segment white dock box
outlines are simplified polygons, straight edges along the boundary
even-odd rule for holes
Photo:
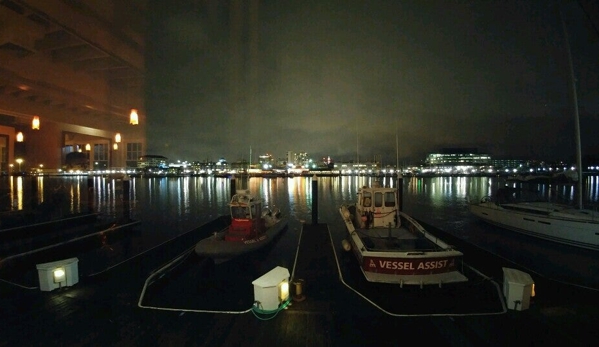
[[[289,294],[288,285],[290,273],[289,273],[288,269],[278,266],[254,281],[253,280],[255,301],[259,302],[258,307],[263,310],[268,311],[276,310],[283,301],[287,300]]]
[[[38,264],[36,266],[38,273],[41,291],[51,291],[55,289],[67,286],[71,286],[78,283],[78,258],[70,258],[53,262]]]
[[[515,269],[503,267],[504,278],[503,289],[508,309],[517,310],[525,310],[529,308],[530,301],[530,297],[534,295],[534,282],[531,276],[527,273]]]

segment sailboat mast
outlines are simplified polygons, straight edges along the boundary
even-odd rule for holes
[[[575,121],[576,143],[576,154],[578,177],[578,206],[581,210],[583,207],[582,201],[583,191],[582,189],[583,181],[581,147],[581,141],[580,128],[579,113],[577,99],[577,91],[572,58],[567,29],[560,10],[560,17],[562,24],[568,56],[568,60],[570,72],[571,84],[573,100]]]
[[[395,122],[395,171],[399,170],[399,136],[397,133],[398,129],[397,123],[397,119]]]
[[[358,166],[358,170],[359,168],[359,135],[357,131],[356,138],[356,162]]]
[[[396,171],[399,170],[399,154],[398,135],[396,131],[396,133]]]

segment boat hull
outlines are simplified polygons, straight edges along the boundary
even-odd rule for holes
[[[256,238],[243,241],[225,241],[224,236],[225,230],[216,233],[212,236],[204,239],[197,243],[195,247],[195,253],[200,256],[212,258],[216,265],[225,262],[239,256],[259,250],[272,242],[288,225],[288,220],[283,218],[266,230],[265,233]]]
[[[529,205],[520,206],[544,206],[536,209],[534,213],[518,212],[516,204],[506,204],[507,208],[490,201],[469,205],[470,212],[479,219],[493,225],[523,234],[564,244],[594,250],[599,250],[599,219],[593,220],[588,217],[596,212],[578,212],[574,209],[570,209],[565,212],[552,212],[558,210],[558,205],[545,204]],[[579,219],[576,216],[580,213]]]
[[[432,235],[428,234],[421,225],[404,213],[399,213],[402,222],[401,227],[372,229],[357,228],[351,217],[350,206],[341,206],[340,211],[346,225],[351,248],[358,261],[361,270],[367,281],[405,285],[439,285],[447,283],[464,282],[469,280],[461,272],[463,254]],[[384,249],[375,245],[375,242],[387,244]]]

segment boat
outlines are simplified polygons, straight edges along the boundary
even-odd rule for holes
[[[280,209],[263,206],[262,200],[250,194],[249,190],[236,190],[229,203],[231,220],[230,225],[197,243],[195,247],[195,253],[200,256],[211,258],[215,264],[220,264],[238,256],[258,250],[270,243],[287,227],[288,219],[282,215]]]
[[[576,137],[577,161],[576,179],[574,179],[578,184],[578,203],[572,205],[557,203],[549,201],[532,200],[521,196],[516,191],[505,188],[501,188],[496,191],[494,196],[484,196],[478,201],[468,203],[470,212],[475,216],[488,223],[510,230],[538,238],[587,249],[599,250],[599,213],[594,210],[584,208],[582,202],[582,182],[583,174],[581,160],[581,148],[580,127],[574,74],[571,55],[569,54],[571,84],[573,99]],[[568,36],[565,25],[562,19],[562,24],[566,41],[568,43]],[[572,178],[573,173],[569,172],[568,177]]]
[[[547,240],[588,249],[599,250],[599,211],[587,209],[581,209],[571,205],[542,200],[535,194],[523,194],[522,190],[505,186],[498,189],[493,196],[485,196],[478,201],[469,203],[469,209],[472,214],[483,221],[512,231]]]
[[[348,251],[352,250],[367,281],[405,285],[441,285],[447,283],[464,282],[469,280],[462,272],[462,253],[425,229],[421,224],[401,210],[400,189],[391,187],[383,187],[376,181],[371,187],[365,186],[358,190],[356,203],[343,205],[338,209],[346,226],[347,237],[343,242],[344,249]]]

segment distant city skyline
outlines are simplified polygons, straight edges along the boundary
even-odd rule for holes
[[[454,151],[454,153],[463,153],[464,148],[442,148],[435,152],[427,153],[424,157],[414,161],[401,161],[397,163],[393,161],[386,162],[377,160],[377,156],[370,158],[362,158],[362,160],[356,160],[359,158],[341,159],[337,159],[331,156],[317,157],[310,156],[310,154],[305,152],[292,152],[295,153],[307,153],[307,161],[310,160],[320,165],[329,160],[335,163],[379,163],[386,167],[407,166],[415,166],[426,165],[426,161],[429,156]],[[171,163],[184,162],[192,163],[193,162],[216,162],[223,160],[229,163],[234,163],[245,162],[252,165],[260,163],[259,156],[270,154],[276,163],[282,160],[287,161],[287,150],[285,155],[277,156],[270,152],[260,153],[254,153],[250,159],[249,152],[246,158],[228,158],[224,156],[218,156],[210,158],[199,159],[179,158],[171,158],[164,156],[167,161]],[[576,165],[576,161],[570,161],[561,159],[551,160],[540,158],[508,157],[496,157],[489,153],[484,153],[479,151],[475,148],[467,148],[475,151],[474,153],[480,155],[488,155],[490,161],[517,162],[543,163],[543,165],[565,165],[569,166]],[[599,157],[587,157],[582,160],[590,165],[599,165]],[[152,153],[151,155],[163,156],[160,154]]]

